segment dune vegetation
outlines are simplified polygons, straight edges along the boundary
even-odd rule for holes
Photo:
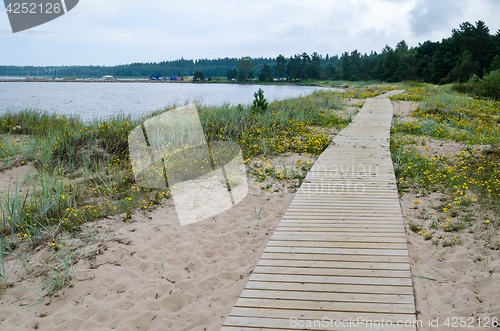
[[[406,115],[395,113],[391,135],[391,151],[406,223],[411,230],[425,242],[432,242],[442,256],[442,247],[474,244],[475,260],[488,258],[487,250],[499,250],[498,230],[500,226],[500,102],[454,91],[453,85],[439,86],[407,82],[401,85],[362,85],[343,92],[321,91],[305,96],[268,103],[258,92],[253,105],[224,105],[216,107],[197,105],[198,113],[207,141],[225,140],[237,143],[241,148],[249,177],[259,182],[261,189],[276,192],[287,190],[292,192],[298,188],[316,159],[330,143],[335,134],[348,124],[365,99],[396,88],[407,89],[405,93],[391,97],[392,103],[413,103],[418,106]],[[135,181],[128,153],[128,134],[147,119],[177,107],[173,105],[139,118],[124,116],[85,122],[76,117],[68,117],[31,110],[6,113],[0,116],[0,165],[4,178],[10,171],[12,184],[0,196],[1,265],[0,288],[12,286],[11,274],[16,264],[21,265],[28,276],[36,280],[40,293],[40,300],[71,284],[73,277],[72,265],[93,253],[88,248],[93,243],[114,240],[110,225],[102,229],[98,236],[95,228],[99,221],[113,216],[114,222],[127,222],[137,213],[147,215],[171,195],[168,189],[143,189]],[[49,250],[54,257],[44,270],[32,271],[27,262],[31,252],[42,249]],[[285,164],[282,156],[297,155],[293,164]],[[13,178],[14,170],[27,169],[23,178]],[[496,270],[488,267],[491,276]]]
[[[71,275],[68,269],[77,259],[85,257],[84,248],[91,239],[88,223],[113,215],[119,215],[125,223],[134,212],[147,213],[171,195],[168,189],[145,189],[136,184],[130,162],[128,146],[128,134],[147,119],[176,107],[172,105],[162,110],[137,118],[122,116],[85,122],[76,117],[61,116],[33,110],[10,112],[0,115],[0,167],[5,174],[23,167],[29,169],[23,178],[6,178],[13,182],[0,198],[1,268],[0,287],[6,286],[11,269],[7,267],[14,260],[22,263],[29,275],[33,275],[25,263],[29,251],[45,246],[51,249],[57,257],[57,264],[47,266],[46,272],[38,275],[36,279],[45,279],[41,286],[48,295],[69,284]],[[237,143],[241,148],[246,163],[251,164],[255,158],[264,158],[290,153],[300,153],[306,155],[318,155],[331,143],[332,135],[350,122],[352,113],[346,111],[342,97],[338,92],[321,91],[305,96],[268,103],[260,95],[260,101],[251,105],[224,105],[217,107],[197,105],[198,112],[207,141],[227,140]],[[299,162],[291,167],[284,166],[281,170],[267,167],[248,168],[248,172],[265,183],[261,188],[270,190],[273,182],[277,190],[285,181],[302,180],[312,163]],[[264,177],[259,179],[258,172]]]
[[[403,94],[391,97],[392,101],[416,101],[420,105],[406,117],[396,116],[392,130],[391,141],[391,148],[399,189],[402,194],[412,192],[422,198],[414,201],[413,208],[418,209],[423,200],[439,193],[439,201],[433,201],[432,207],[420,209],[420,216],[412,221],[412,230],[422,235],[427,240],[431,239],[438,240],[445,246],[461,243],[461,233],[479,231],[486,246],[496,250],[500,248],[500,238],[496,236],[500,223],[500,102],[489,99],[473,98],[469,95],[456,93],[450,85],[438,87],[427,85],[413,86]]]

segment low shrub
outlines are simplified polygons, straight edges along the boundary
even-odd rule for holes
[[[454,84],[451,86],[451,90],[457,92],[467,94],[472,94],[474,90],[475,86],[474,84],[467,82],[468,83]]]
[[[472,92],[478,96],[500,100],[500,70],[496,70],[485,76],[475,84],[474,91]]]

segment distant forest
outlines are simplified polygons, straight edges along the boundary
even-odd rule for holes
[[[49,70],[52,77],[54,72],[59,77],[98,77],[106,75],[135,77],[133,76],[192,76],[195,72],[202,73],[204,77],[225,77],[239,81],[244,81],[255,78],[262,81],[284,78],[291,80],[317,79],[322,80],[377,80],[391,82],[410,80],[441,84],[459,81],[464,82],[474,75],[482,77],[491,71],[500,70],[500,30],[493,35],[483,21],[479,21],[474,25],[468,22],[462,23],[457,29],[453,29],[451,37],[444,39],[440,42],[427,41],[410,49],[404,39],[393,48],[387,45],[380,53],[361,54],[356,50],[334,56],[302,53],[287,58],[282,55],[272,58],[229,58],[189,60],[183,59],[153,63],[136,63],[114,66],[54,66],[50,67],[18,66],[0,66],[0,76],[37,76],[40,69],[40,76],[47,75],[45,70]]]

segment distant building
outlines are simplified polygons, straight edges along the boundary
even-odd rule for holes
[[[162,77],[160,76],[150,76],[150,80],[162,80]]]
[[[115,80],[115,78],[113,76],[109,75],[105,75],[103,76],[102,76],[101,80]]]

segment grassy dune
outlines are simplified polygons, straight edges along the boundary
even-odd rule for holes
[[[132,171],[128,151],[128,134],[147,119],[176,107],[172,106],[137,119],[125,116],[85,122],[75,117],[68,117],[28,110],[0,115],[0,167],[4,173],[18,169],[32,169],[28,174],[0,196],[0,222],[1,240],[0,289],[8,285],[13,263],[20,263],[29,275],[37,280],[43,295],[51,295],[70,284],[72,277],[72,264],[90,254],[85,248],[99,240],[103,242],[114,239],[109,228],[103,229],[98,237],[94,232],[98,220],[114,215],[125,222],[135,213],[147,214],[171,195],[168,189],[145,189],[136,184]],[[408,83],[397,87],[406,89],[406,93],[390,98],[396,103],[419,105],[407,114],[395,114],[391,136],[391,149],[403,211],[408,226],[416,239],[434,247],[443,261],[449,246],[460,246],[467,250],[474,263],[485,266],[490,277],[495,273],[495,267],[489,265],[490,252],[500,249],[499,229],[500,225],[500,103],[453,92],[450,86],[437,87],[423,84]],[[320,91],[307,96],[270,103],[265,111],[247,105],[211,107],[198,104],[197,109],[207,141],[233,141],[241,147],[249,177],[260,182],[261,189],[270,191],[295,190],[300,185],[315,159],[330,144],[332,137],[350,122],[352,116],[363,103],[363,99],[380,94],[396,86],[370,85],[347,90],[343,93]],[[33,272],[28,266],[27,261],[31,253],[40,248],[50,249],[54,257],[44,271]],[[283,161],[287,157],[291,164]]]
[[[91,239],[86,230],[89,223],[110,215],[121,215],[126,222],[132,212],[140,211],[146,213],[163,200],[171,197],[168,189],[143,189],[135,183],[128,152],[128,134],[147,119],[176,107],[172,106],[142,117],[123,116],[85,122],[76,117],[61,116],[32,110],[6,113],[0,116],[0,167],[4,172],[21,167],[28,167],[32,170],[22,181],[18,180],[14,186],[24,186],[22,191],[19,187],[14,187],[0,197],[0,231],[2,256],[0,274],[1,288],[8,282],[9,271],[6,267],[6,259],[16,259],[22,264],[24,251],[26,260],[29,251],[41,246],[50,247],[58,258],[57,268],[53,266],[47,268],[48,284],[41,285],[49,295],[67,285],[71,277],[68,271],[73,256],[82,249],[81,245],[69,245],[71,238],[86,238],[85,243]],[[255,158],[264,158],[290,153],[301,153],[305,155],[319,155],[329,145],[332,135],[350,122],[351,113],[346,111],[341,94],[329,91],[319,91],[310,95],[271,103],[264,112],[249,105],[210,107],[202,105],[197,106],[199,115],[207,141],[225,140],[237,143],[241,148],[246,163],[251,164]],[[277,168],[265,166],[248,167],[248,172],[264,183],[263,190],[284,182],[302,180],[312,163],[298,162],[294,166]]]

